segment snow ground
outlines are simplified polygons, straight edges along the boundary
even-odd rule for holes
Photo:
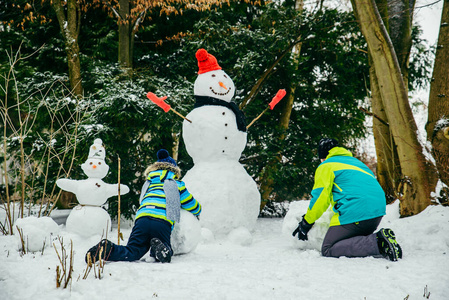
[[[203,242],[193,251],[184,255],[175,256],[170,264],[155,263],[147,255],[139,262],[110,262],[105,265],[103,278],[99,281],[91,271],[87,279],[81,279],[86,267],[84,260],[85,252],[98,241],[100,237],[83,238],[65,231],[64,225],[58,225],[67,250],[72,239],[74,250],[73,280],[68,289],[56,288],[56,268],[59,264],[55,249],[47,247],[42,255],[41,251],[20,256],[17,236],[0,236],[0,299],[124,299],[146,299],[150,298],[167,299],[368,299],[421,299],[430,292],[429,300],[449,299],[449,207],[431,206],[417,216],[399,219],[397,204],[387,206],[387,213],[380,226],[393,228],[404,251],[404,258],[396,263],[385,259],[365,258],[323,258],[317,249],[301,249],[301,244],[290,236],[282,233],[283,218],[258,219],[251,246],[240,246],[225,239]],[[130,232],[130,226],[122,230],[126,241]],[[116,240],[117,228],[108,235],[111,240]],[[300,201],[305,211],[309,201]]]

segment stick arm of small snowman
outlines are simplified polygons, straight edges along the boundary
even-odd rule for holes
[[[171,107],[171,106],[163,101],[168,98],[167,97],[167,96],[160,97],[160,98],[155,95],[154,93],[150,92],[147,93],[147,98],[164,110],[165,114],[166,113],[170,110],[172,111],[179,116],[191,123],[192,123],[192,121],[188,119],[178,112],[172,108]]]
[[[286,93],[285,89],[280,89],[277,93],[272,99],[267,108],[252,121],[251,122],[247,127],[247,129],[255,123],[265,112],[269,109],[273,110],[276,105],[286,94]]]

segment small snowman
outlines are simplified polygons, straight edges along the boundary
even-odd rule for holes
[[[194,167],[188,171],[183,179],[191,192],[203,206],[200,222],[203,229],[203,236],[228,235],[229,239],[236,241],[244,246],[251,243],[251,231],[256,223],[260,207],[260,194],[256,184],[239,162],[240,157],[246,145],[247,139],[246,125],[243,114],[235,103],[231,101],[235,92],[235,86],[230,76],[226,74],[218,64],[216,58],[204,49],[199,49],[196,54],[199,68],[198,76],[194,84],[194,93],[196,100],[195,108],[185,117],[192,122],[183,121],[183,137],[187,151],[194,161]]]
[[[91,147],[90,146],[88,159],[81,165],[82,171],[86,174],[88,178],[84,180],[62,179],[58,179],[55,183],[62,189],[74,193],[79,203],[80,204],[73,208],[66,221],[66,230],[76,233],[82,236],[89,237],[95,235],[101,235],[105,236],[108,230],[111,231],[111,219],[108,213],[101,206],[105,204],[108,198],[118,195],[119,184],[110,184],[106,183],[102,180],[107,174],[109,170],[109,166],[105,163],[105,150],[101,139],[96,139]],[[129,192],[129,187],[120,183],[120,192],[122,195]]]

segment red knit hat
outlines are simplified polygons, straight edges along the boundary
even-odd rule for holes
[[[215,57],[207,52],[205,49],[199,49],[196,53],[196,57],[198,61],[198,65],[199,69],[198,74],[202,74],[211,71],[215,70],[219,70],[223,69],[219,66]]]

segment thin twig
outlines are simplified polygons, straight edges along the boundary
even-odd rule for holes
[[[385,121],[377,115],[376,114],[369,111],[362,107],[359,107],[359,109],[367,114],[372,116],[379,120],[382,123],[387,126],[389,126],[389,123]]]

